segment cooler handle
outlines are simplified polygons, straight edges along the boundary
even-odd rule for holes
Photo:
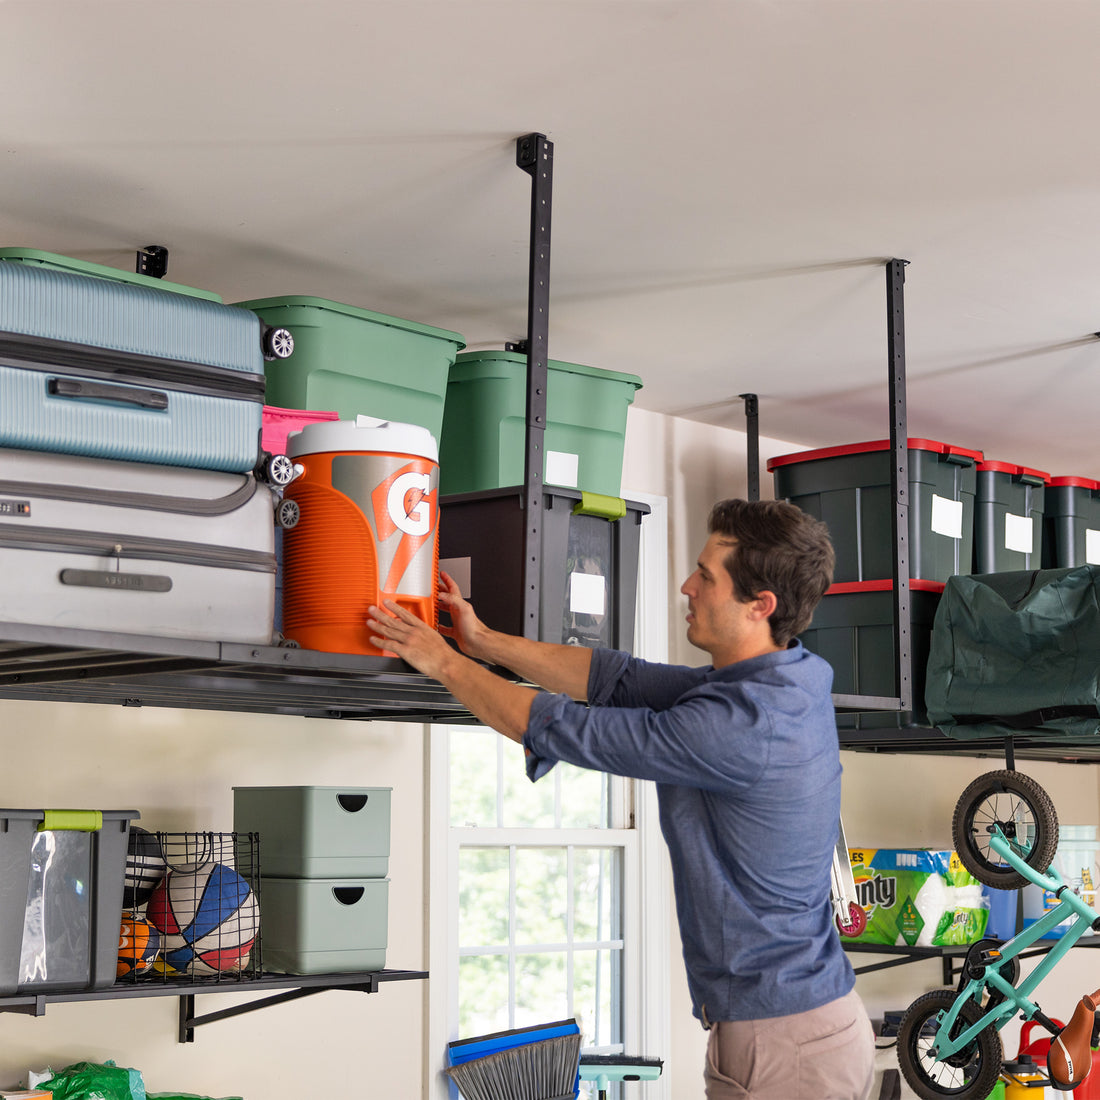
[[[96,401],[100,400],[126,404],[159,411],[168,410],[168,396],[165,392],[129,386],[107,385],[89,381],[60,378],[49,378],[47,385],[47,391],[51,396]]]
[[[577,515],[591,515],[614,521],[623,518],[626,514],[626,500],[605,495],[582,491],[582,499],[573,507],[572,514]]]
[[[37,830],[38,832],[63,830],[68,831],[96,832],[101,830],[103,822],[102,811],[92,810],[57,809],[48,809],[43,811],[44,817]]]

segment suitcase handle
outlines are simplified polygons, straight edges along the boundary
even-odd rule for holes
[[[49,378],[46,391],[52,396],[89,400],[100,400],[132,405],[153,410],[166,410],[168,406],[168,396],[164,391],[149,390],[131,386],[107,385],[85,380],[58,378]]]

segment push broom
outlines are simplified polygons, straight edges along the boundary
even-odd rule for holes
[[[575,1019],[551,1024],[511,1030],[449,1043],[448,1053],[451,1064],[446,1073],[454,1081],[465,1100],[572,1100],[577,1094],[581,1036]]]

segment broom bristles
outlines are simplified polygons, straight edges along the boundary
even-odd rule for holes
[[[455,1082],[465,1100],[573,1100],[580,1055],[581,1035],[573,1034],[526,1043],[448,1068],[446,1072]]]

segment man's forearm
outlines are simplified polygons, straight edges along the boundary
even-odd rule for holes
[[[536,693],[533,689],[513,683],[499,676],[454,650],[435,673],[436,677],[450,693],[480,721],[515,741],[521,742],[529,722],[531,706]]]
[[[553,692],[564,693],[577,700],[586,701],[592,651],[586,647],[540,642],[490,630],[484,638],[478,655],[484,660],[508,669],[529,682],[537,684]]]

